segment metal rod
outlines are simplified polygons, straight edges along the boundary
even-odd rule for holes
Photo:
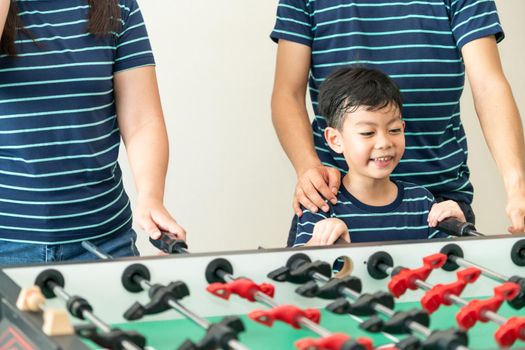
[[[433,333],[430,329],[416,322],[412,321],[407,325],[409,329],[426,337],[430,336]],[[373,303],[372,308],[377,312],[382,314],[387,317],[391,318],[395,313],[395,311],[383,305],[377,303]],[[350,289],[345,287],[342,291],[343,294],[354,301],[358,299],[361,294],[354,291]],[[322,283],[326,283],[330,280],[325,276],[316,272],[313,276],[316,280]]]
[[[477,231],[473,230],[471,230],[470,232],[469,230],[469,235],[477,237],[484,237],[487,236]]]
[[[209,328],[210,324],[208,321],[200,317],[185,307],[177,301],[172,299],[167,302],[171,307],[184,316],[188,318],[199,326],[205,329]],[[87,241],[83,241],[82,245],[84,248],[97,256],[102,259],[112,259],[112,256],[105,253],[101,251],[98,247]],[[228,342],[228,344],[232,350],[250,350],[241,344],[241,343],[234,339],[233,339]],[[151,288],[151,284],[146,279],[140,278],[138,282],[145,290]],[[182,247],[178,247],[177,250],[181,253],[188,253],[188,251]],[[124,346],[124,342],[129,343],[126,341],[122,341]],[[128,350],[135,350],[132,348]]]
[[[453,255],[449,255],[448,258],[451,261],[463,267],[474,267],[478,269],[482,272],[482,274],[489,278],[502,283],[507,282],[509,278],[496,272],[483,267],[478,265],[463,258]]]
[[[177,252],[181,254],[189,254],[189,251],[186,249],[182,247],[176,247]]]
[[[184,306],[177,300],[173,298],[168,299],[168,304],[173,309],[199,326],[207,330],[211,325],[211,323],[205,319],[196,314],[192,311]],[[152,288],[152,284],[141,276],[137,275],[134,275],[133,278],[135,282],[140,284],[144,290],[148,290]],[[228,346],[233,350],[250,350],[238,341],[233,339],[228,342]]]
[[[209,328],[211,323],[195,314],[173,298],[168,299],[168,304],[176,311],[189,319],[199,326],[205,329]],[[133,277],[135,281],[139,283],[146,291],[149,291],[152,287],[151,283],[142,277],[138,275],[134,275]]]
[[[501,325],[508,321],[507,319],[489,310],[481,310],[481,316],[488,319],[493,322]],[[468,304],[469,302],[455,295],[445,294],[444,297],[447,301],[451,302],[457,305],[464,306]],[[420,280],[415,280],[414,282],[420,289],[425,290],[429,290],[433,288],[433,285],[432,285]],[[379,264],[385,266],[384,271],[389,274],[394,270],[392,267],[387,266],[383,264]]]
[[[330,336],[333,333],[305,317],[300,317],[297,321],[302,327],[310,330],[318,335],[322,337]],[[258,302],[272,308],[279,306],[274,300],[267,295],[259,291],[254,294],[254,299]],[[220,269],[216,271],[216,274],[226,282],[232,282],[236,279],[232,275]]]
[[[97,246],[88,241],[83,241],[81,244],[83,248],[84,248],[88,251],[101,259],[112,259],[112,256],[107,254],[99,249]]]
[[[83,318],[88,320],[94,325],[105,333],[109,333],[111,331],[111,327],[108,325],[89,310],[83,310],[82,313]],[[48,287],[52,290],[54,294],[58,296],[67,303],[72,297],[64,289],[54,282],[51,281],[47,283]],[[129,350],[142,350],[142,348],[131,342],[127,340],[121,340],[121,343],[124,349]]]

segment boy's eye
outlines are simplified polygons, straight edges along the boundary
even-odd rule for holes
[[[373,136],[374,134],[374,132],[372,131],[368,132],[360,132],[359,134],[363,136]]]
[[[392,134],[399,134],[401,132],[401,128],[394,128],[396,129],[391,129],[388,131]]]

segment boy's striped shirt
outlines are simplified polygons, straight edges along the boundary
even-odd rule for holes
[[[330,208],[328,213],[321,211],[314,213],[308,210],[303,210],[303,214],[298,220],[296,238],[293,246],[301,246],[305,244],[311,239],[314,227],[319,221],[329,218],[338,218],[346,223],[350,237],[352,243],[397,240],[422,239],[447,236],[428,226],[427,220],[430,209],[435,202],[432,194],[423,187],[400,181],[394,181],[398,188],[397,198],[390,204],[383,206],[371,206],[363,203],[349,193],[342,184],[337,195],[338,201],[335,205],[327,202]]]

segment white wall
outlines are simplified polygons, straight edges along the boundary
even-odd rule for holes
[[[157,70],[164,111],[170,136],[171,155],[166,194],[166,204],[176,218],[188,231],[188,242],[192,251],[247,249],[282,246],[286,238],[292,214],[291,199],[295,182],[295,175],[279,144],[272,127],[270,115],[270,103],[276,46],[268,37],[274,23],[277,0],[229,0],[223,1],[139,0],[148,28],[157,63]],[[478,217],[478,230],[488,233],[503,233],[508,224],[504,211],[505,197],[500,177],[484,143],[472,105],[470,91],[466,89],[463,99],[463,120],[469,136],[470,162],[476,193],[474,208]],[[521,111],[525,114],[525,71],[523,67],[525,24],[521,17],[525,11],[525,0],[497,0],[497,4],[507,37],[500,46],[504,66]],[[129,169],[123,158],[122,163],[128,192],[133,200],[135,195]],[[144,255],[155,252],[142,236],[139,247]]]

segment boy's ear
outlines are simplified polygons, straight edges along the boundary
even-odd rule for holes
[[[324,132],[324,136],[328,144],[333,151],[337,153],[342,154],[343,152],[343,143],[342,136],[339,130],[336,129],[331,127],[326,127]]]
[[[404,132],[406,128],[406,124],[405,121],[402,121],[402,128]]]

